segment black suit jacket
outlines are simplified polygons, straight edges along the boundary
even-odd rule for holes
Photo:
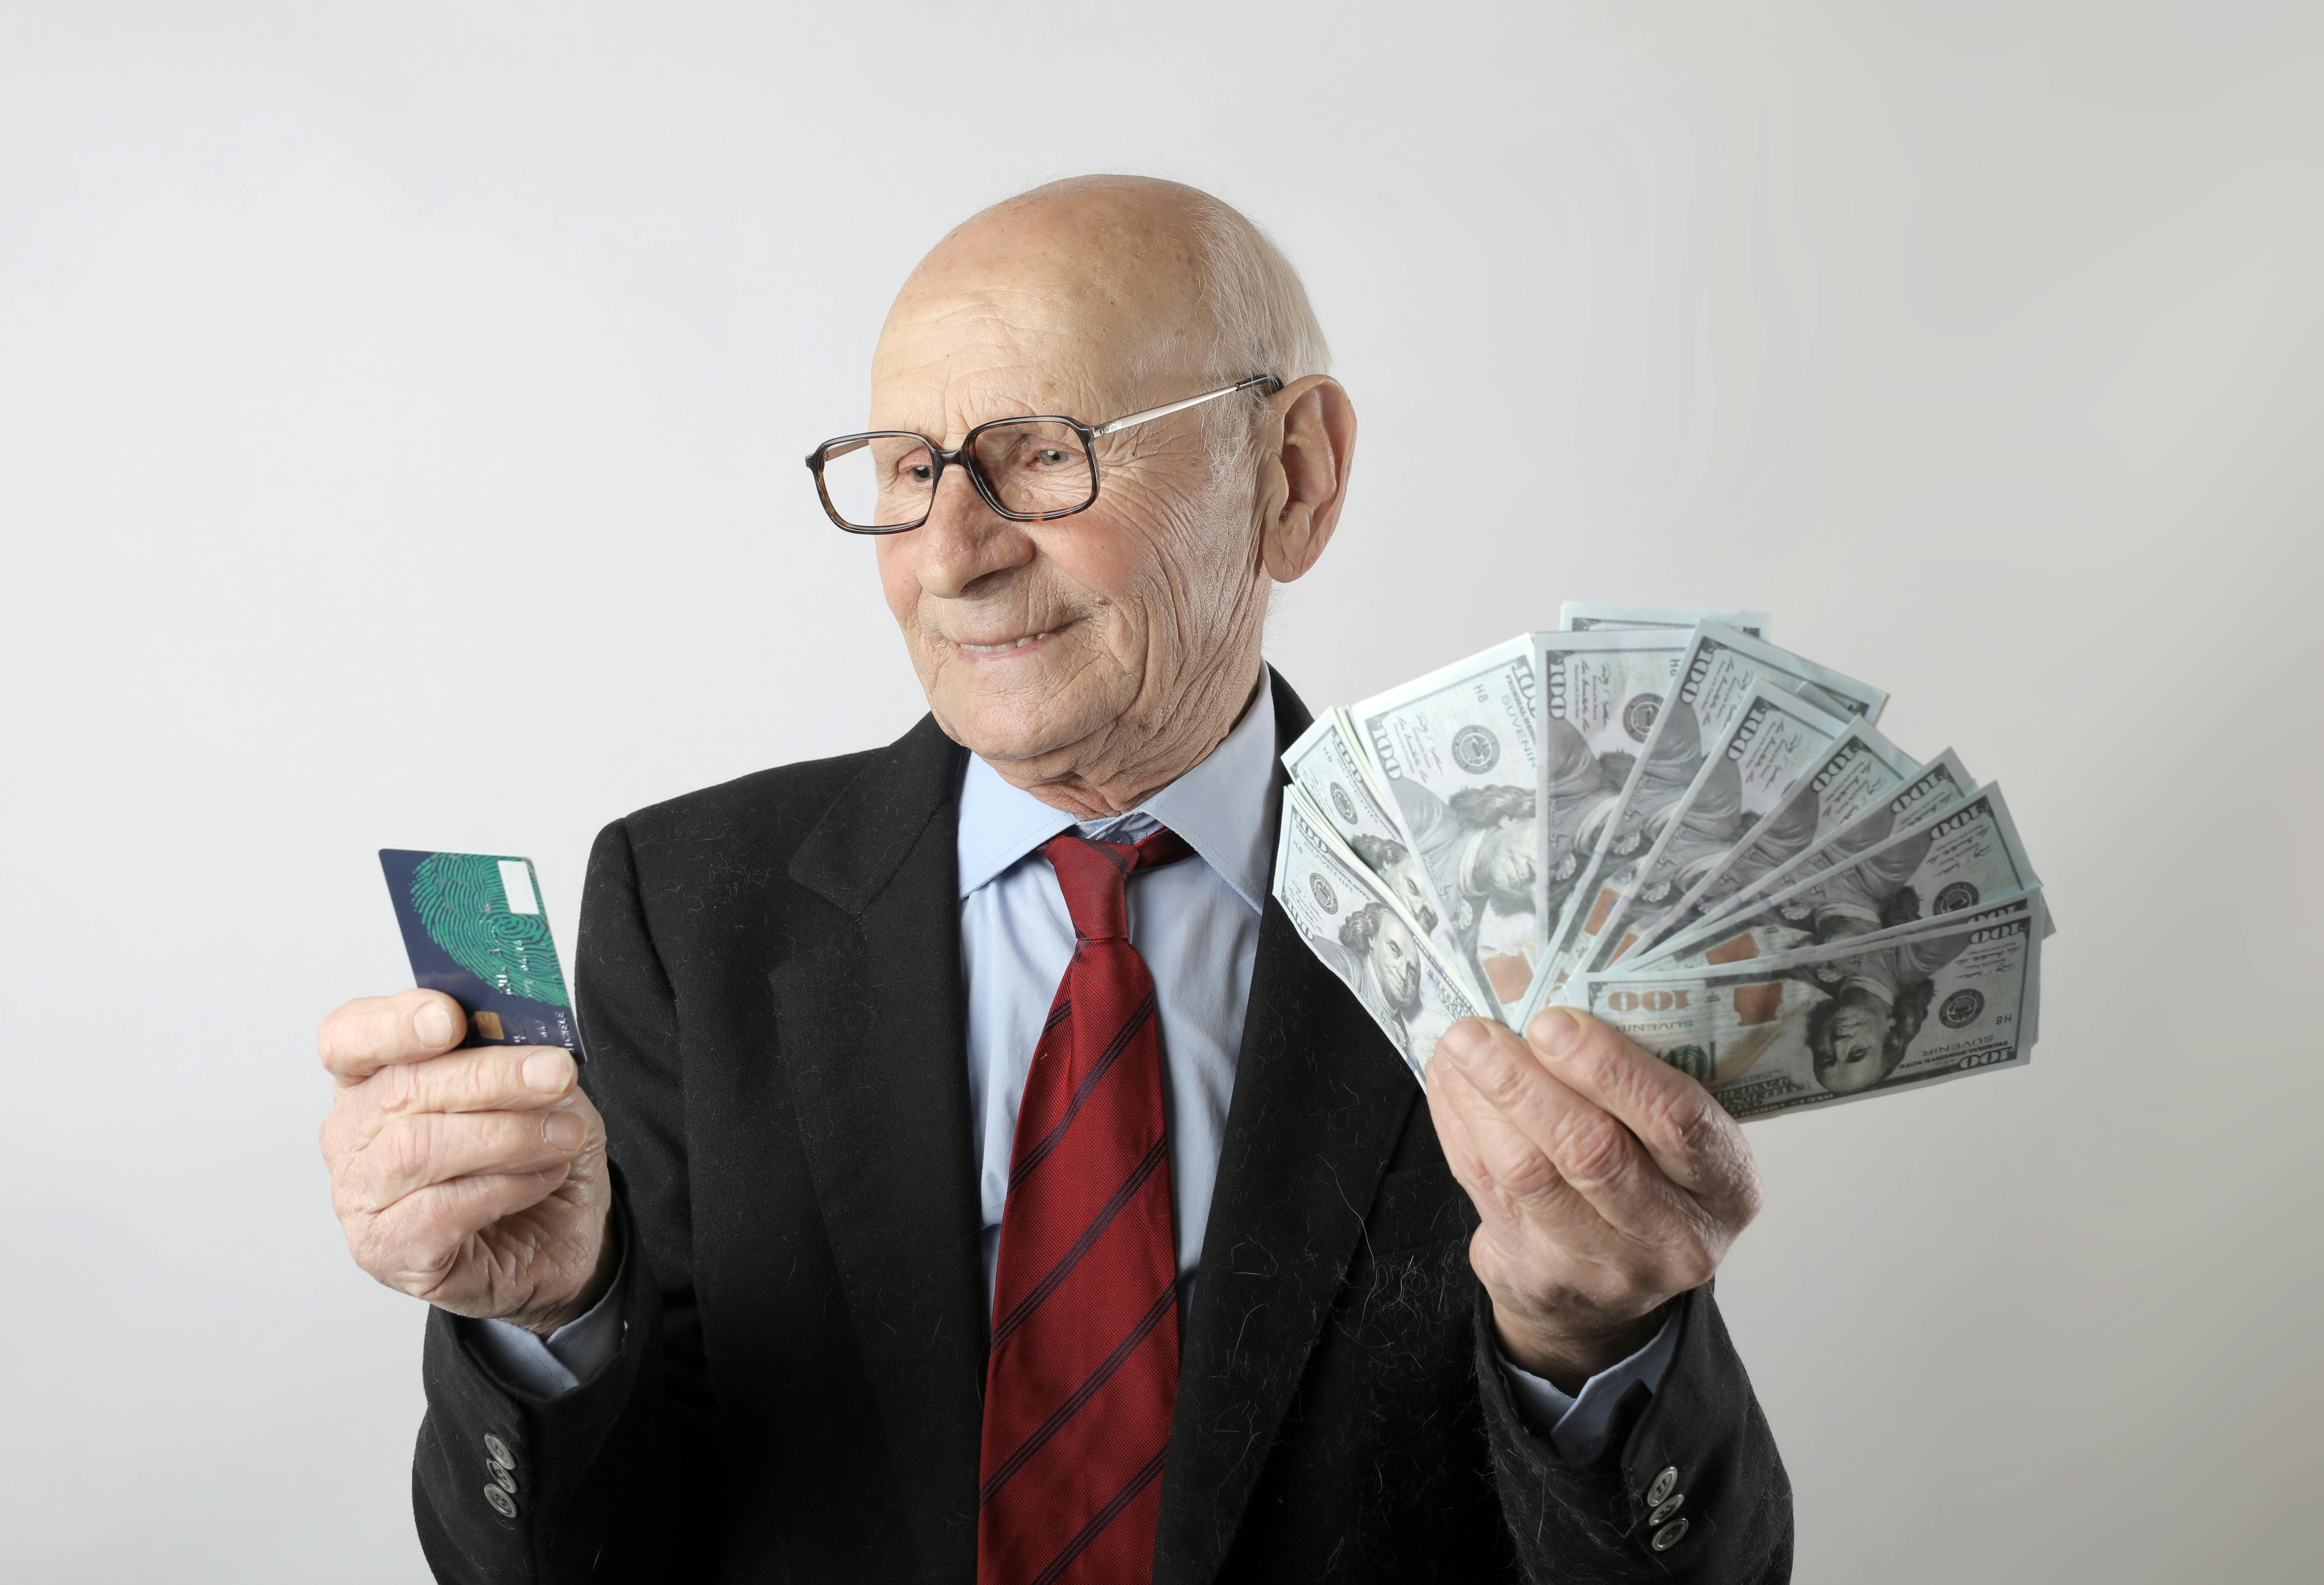
[[[495,1378],[442,1312],[429,1323],[414,1499],[426,1554],[442,1580],[919,1580],[971,1585],[985,1337],[961,974],[954,834],[964,754],[927,718],[887,749],[766,771],[637,813],[604,832],[590,862],[577,961],[586,1086],[607,1119],[627,1244],[622,1350],[590,1384],[545,1401]],[[1565,1464],[1517,1415],[1465,1250],[1475,1213],[1444,1163],[1425,1101],[1395,1051],[1270,901],[1263,921],[1224,1146],[1182,1347],[1182,1377],[1158,1524],[1156,1581],[1784,1580],[1790,1568],[1791,1495],[1770,1434],[1707,1289],[1677,1301],[1678,1353],[1657,1394],[1634,1387],[1600,1459]],[[1672,1468],[1689,1529],[1665,1552],[1651,1550],[1644,1493]],[[512,1518],[486,1499],[488,1434],[513,1457]],[[1278,678],[1276,718],[1286,745],[1311,719]]]

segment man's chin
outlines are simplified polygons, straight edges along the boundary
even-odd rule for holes
[[[1089,736],[1093,728],[1087,723],[1085,712],[1065,708],[1056,697],[1040,698],[1011,695],[982,697],[972,696],[954,696],[933,702],[941,726],[952,739],[980,757],[999,765],[1023,764],[1028,769],[1064,754]]]

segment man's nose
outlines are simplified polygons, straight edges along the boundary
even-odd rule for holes
[[[914,534],[915,571],[925,591],[942,599],[958,599],[973,594],[981,580],[1031,561],[1038,550],[1022,526],[993,512],[977,492],[964,465],[947,466],[938,482],[927,520]]]

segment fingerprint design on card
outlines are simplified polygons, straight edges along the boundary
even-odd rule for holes
[[[410,900],[429,936],[461,966],[488,983],[516,996],[558,1007],[569,1006],[558,958],[527,865],[478,855],[438,852],[422,861],[412,873]]]

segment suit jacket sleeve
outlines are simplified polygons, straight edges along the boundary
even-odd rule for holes
[[[1791,1489],[1767,1424],[1707,1286],[1675,1301],[1680,1335],[1669,1370],[1655,1392],[1635,1385],[1618,1408],[1603,1452],[1589,1463],[1566,1462],[1524,1420],[1501,1371],[1488,1301],[1479,1289],[1476,1326],[1477,1368],[1501,1503],[1526,1577],[1546,1585],[1592,1585],[1600,1581],[1688,1580],[1722,1582],[1776,1582],[1790,1579],[1793,1534]],[[1659,1526],[1651,1524],[1647,1497],[1665,1470],[1675,1470],[1667,1496],[1682,1498]]]
[[[414,1465],[414,1501],[423,1549],[438,1580],[481,1584],[590,1579],[656,1580],[695,1572],[687,1544],[715,1532],[697,1514],[708,1488],[685,1462],[689,1430],[711,1407],[693,1301],[674,996],[639,905],[636,870],[623,823],[603,832],[590,859],[576,960],[577,1009],[586,1053],[582,1083],[607,1119],[620,1235],[628,1239],[620,1299],[626,1329],[618,1356],[586,1385],[553,1398],[540,1397],[498,1378],[466,1343],[448,1313],[430,1312],[422,1363],[427,1405]],[[512,1457],[511,1481],[494,1480],[491,1437]],[[506,1503],[496,1503],[484,1489],[497,1484]]]

